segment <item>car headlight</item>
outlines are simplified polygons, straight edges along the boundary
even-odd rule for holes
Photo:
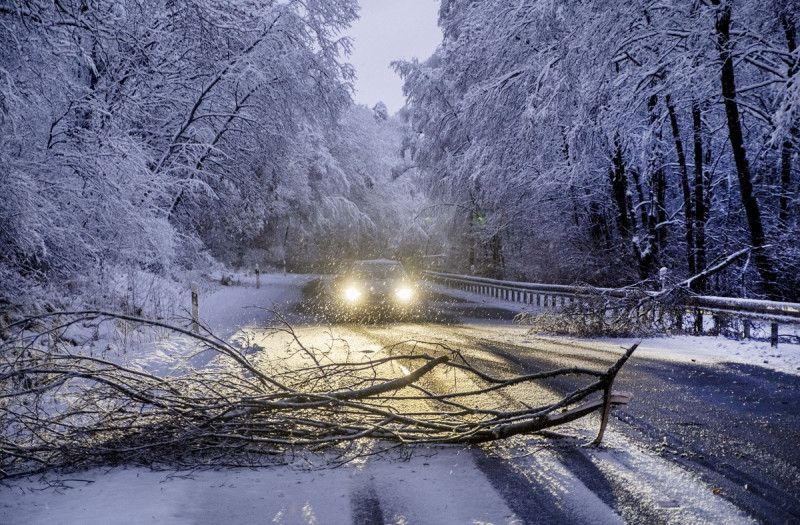
[[[360,298],[362,294],[358,288],[354,286],[348,286],[344,291],[344,298],[349,302],[357,302]]]
[[[413,291],[410,287],[404,286],[396,290],[396,295],[399,300],[403,302],[408,302],[412,299],[413,295]]]

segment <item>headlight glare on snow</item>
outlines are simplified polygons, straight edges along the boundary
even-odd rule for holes
[[[403,286],[396,290],[396,295],[398,299],[402,302],[409,302],[413,296],[413,292],[411,288],[407,286]]]
[[[352,303],[357,302],[360,298],[362,294],[358,288],[354,286],[347,286],[344,291],[344,296],[347,301]]]

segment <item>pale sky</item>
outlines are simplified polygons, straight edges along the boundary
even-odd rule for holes
[[[402,92],[402,80],[389,66],[392,60],[417,58],[423,60],[430,56],[441,41],[441,32],[437,25],[438,11],[440,0],[360,0],[360,17],[347,34],[353,38],[353,52],[348,61],[356,68],[355,102],[373,107],[379,101],[384,101],[391,115],[400,109],[405,102]]]

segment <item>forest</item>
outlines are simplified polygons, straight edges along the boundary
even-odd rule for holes
[[[213,267],[288,266],[291,271],[325,272],[348,258],[394,257],[448,271],[534,282],[659,287],[661,273],[675,283],[729,260],[721,271],[691,281],[694,293],[800,301],[800,252],[799,201],[800,99],[797,0],[734,1],[724,0],[661,1],[441,0],[439,21],[444,38],[433,56],[391,64],[403,80],[407,105],[395,116],[380,103],[371,108],[352,102],[353,69],[347,62],[350,41],[341,35],[359,14],[356,0],[116,0],[2,0],[0,12],[0,306],[130,302],[137,283],[176,282]]]

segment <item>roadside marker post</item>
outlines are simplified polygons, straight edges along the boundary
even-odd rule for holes
[[[199,287],[197,283],[193,281],[191,284],[192,308],[192,331],[195,333],[199,333],[199,293],[198,291]]]

